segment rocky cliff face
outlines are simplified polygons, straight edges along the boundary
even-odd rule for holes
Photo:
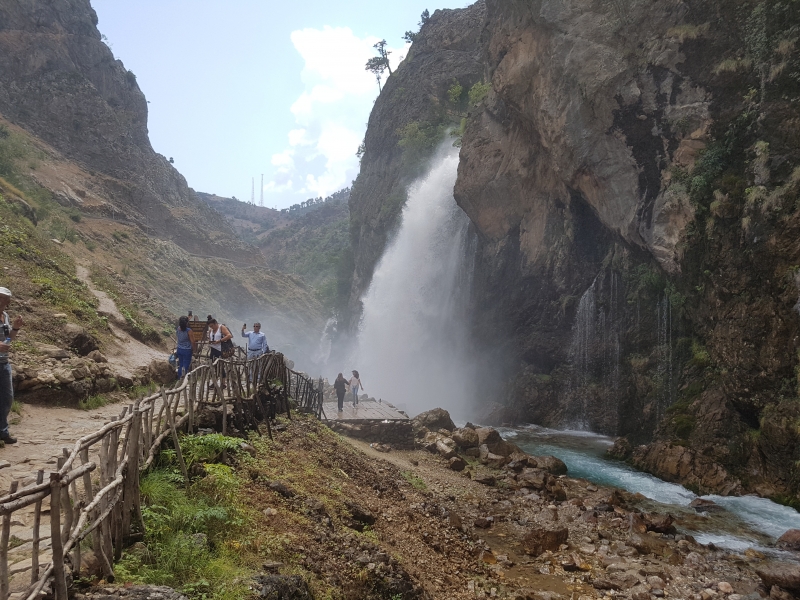
[[[198,203],[185,180],[163,156],[154,152],[149,141],[147,127],[147,103],[132,74],[102,41],[97,26],[97,17],[88,0],[69,0],[62,2],[42,2],[38,0],[21,0],[0,5],[0,114],[46,141],[65,156],[100,176],[96,180],[97,192],[107,200],[93,209],[97,213],[131,222],[147,231],[172,240],[191,253],[224,257],[252,264],[253,253],[233,235],[226,223],[220,223],[221,231],[208,236],[206,223],[220,220],[204,204]],[[79,206],[81,199],[70,193],[73,203]]]
[[[285,351],[300,365],[310,365],[327,315],[311,289],[295,277],[265,268],[257,247],[243,242],[221,214],[200,200],[166,158],[154,152],[147,136],[147,103],[133,76],[112,54],[97,29],[97,17],[88,0],[17,0],[0,3],[0,250],[19,305],[26,308],[27,342],[62,343],[50,333],[54,314],[97,335],[104,353],[117,343],[84,284],[75,278],[76,266],[85,266],[96,285],[115,299],[125,318],[122,327],[138,331],[138,339],[169,345],[177,316],[192,308],[200,317],[210,313],[233,327],[260,319],[272,347]]]
[[[796,492],[798,484],[794,466],[799,320],[795,276],[800,259],[796,233],[800,158],[798,140],[800,81],[796,12],[782,5],[684,2],[661,3],[572,0],[526,2],[487,0],[485,20],[473,37],[481,53],[482,73],[492,86],[483,103],[468,114],[455,195],[479,233],[474,305],[477,338],[503,358],[510,385],[495,418],[593,429],[651,445],[636,451],[634,461],[661,476],[713,491],[757,490],[766,495]],[[356,219],[362,209],[350,203]]]
[[[454,10],[437,10],[421,30],[406,59],[389,78],[370,115],[360,173],[352,188],[349,202],[351,218],[350,223],[354,262],[350,297],[341,319],[346,328],[356,328],[360,314],[360,299],[369,286],[374,268],[388,240],[395,231],[399,215],[406,198],[406,188],[420,173],[424,161],[441,141],[441,136],[432,135],[460,118],[453,107],[447,105],[447,90],[456,82],[467,88],[481,79],[483,68],[479,38],[485,16],[485,4],[481,1],[466,9]],[[406,151],[399,143],[403,136],[403,128],[410,125],[417,129],[411,145]]]

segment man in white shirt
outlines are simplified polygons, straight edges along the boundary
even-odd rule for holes
[[[261,332],[261,324],[257,321],[253,326],[253,331],[245,332],[246,324],[243,325],[241,334],[243,338],[248,338],[247,353],[247,358],[250,359],[255,358],[269,351],[267,340],[265,334]]]
[[[19,331],[24,323],[22,317],[18,315],[11,322],[6,311],[11,301],[12,294],[8,288],[0,287],[0,326],[2,330],[0,337],[0,440],[7,444],[15,444],[17,440],[9,434],[7,418],[13,402],[13,386],[11,365],[8,356],[11,346],[11,342],[16,338]]]

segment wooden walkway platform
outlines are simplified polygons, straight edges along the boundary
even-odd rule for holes
[[[337,402],[325,402],[323,405],[324,416],[330,421],[400,421],[409,420],[409,417],[400,412],[390,404],[385,402],[380,403],[376,401],[365,400],[359,402],[354,408],[352,404],[345,401],[343,411],[339,414]]]

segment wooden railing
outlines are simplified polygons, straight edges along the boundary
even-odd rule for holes
[[[10,547],[11,527],[14,514],[25,509],[33,511],[31,539],[30,582],[22,593],[15,593],[14,597],[33,600],[48,592],[58,600],[67,600],[67,572],[79,573],[83,557],[81,543],[87,536],[105,579],[112,582],[114,561],[119,560],[125,545],[142,538],[144,531],[139,490],[139,474],[151,466],[165,439],[171,437],[184,476],[188,477],[178,441],[178,431],[195,431],[201,411],[207,408],[222,412],[222,433],[242,433],[265,422],[270,437],[269,416],[285,412],[291,419],[289,398],[293,396],[299,407],[318,415],[321,408],[321,387],[304,375],[287,369],[282,354],[273,352],[248,361],[240,358],[223,359],[194,369],[171,389],[162,389],[125,407],[119,415],[96,431],[77,440],[72,449],[65,448],[55,470],[46,476],[44,470],[38,470],[36,482],[21,488],[18,481],[12,482],[8,493],[0,498],[2,529],[0,533],[0,600],[10,598],[10,583],[20,584],[11,577],[27,570],[27,564],[13,561],[13,573],[9,568],[9,555],[19,554],[23,547]],[[48,512],[44,503],[49,503],[50,532],[42,538],[42,516]],[[40,564],[40,552],[49,546],[49,559]]]

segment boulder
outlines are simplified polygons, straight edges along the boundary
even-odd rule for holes
[[[612,458],[620,460],[626,460],[633,454],[633,448],[628,440],[624,437],[620,437],[615,440],[613,446],[607,450],[607,455]]]
[[[33,344],[36,349],[47,357],[59,360],[69,358],[70,355],[68,351],[53,345],[35,342]]]
[[[470,428],[460,428],[453,431],[452,438],[459,447],[466,449],[480,446],[479,445],[479,439],[475,430]]]
[[[96,363],[107,363],[108,361],[106,357],[98,350],[94,350],[87,354],[87,358],[89,358]],[[155,362],[157,361],[152,361]]]
[[[494,428],[483,427],[475,430],[478,437],[478,445],[489,444],[497,443],[502,441],[500,434]]]
[[[538,468],[543,469],[554,475],[563,475],[567,473],[567,467],[565,463],[559,459],[553,456],[545,455],[547,456],[540,456],[534,457],[537,464]]]
[[[760,565],[755,568],[756,573],[762,580],[768,590],[773,586],[777,586],[794,594],[800,593],[800,564],[778,561],[772,561]]]
[[[447,459],[453,458],[457,455],[456,450],[456,445],[454,441],[449,438],[443,437],[436,440],[436,452],[443,457]]]
[[[455,456],[450,459],[448,465],[449,468],[454,471],[459,472],[463,471],[466,466],[466,463],[461,457]]]
[[[254,578],[261,588],[258,597],[267,600],[313,600],[314,597],[306,581],[299,575],[261,575]]]
[[[480,452],[479,448],[475,447],[471,448],[469,448],[465,450],[464,454],[469,457],[475,458],[479,458],[480,454]]]
[[[652,535],[645,534],[631,533],[625,544],[633,547],[639,552],[643,554],[654,554],[658,556],[663,556],[672,553],[668,543],[660,538]]]
[[[150,379],[159,384],[166,385],[172,383],[176,378],[176,371],[167,360],[163,360],[154,359],[148,367]]]
[[[721,511],[725,509],[723,507],[710,500],[699,498],[695,498],[689,505],[689,507],[693,508],[699,513]]]
[[[522,539],[522,548],[525,553],[532,556],[538,556],[547,551],[558,551],[560,546],[567,543],[569,532],[567,528],[555,528],[537,527],[530,530]]]
[[[643,517],[647,530],[665,534],[672,534],[676,533],[676,527],[673,525],[674,519],[670,514],[649,513],[643,515]]]
[[[72,323],[67,323],[62,327],[62,331],[65,335],[67,341],[66,345],[75,351],[79,356],[86,356],[92,352],[98,350],[99,347],[97,339],[89,333],[82,326]]]
[[[547,473],[541,469],[525,468],[518,477],[517,480],[521,486],[540,490],[545,488],[549,477]]]
[[[800,551],[800,530],[796,529],[790,529],[783,533],[777,541],[777,547],[784,550]]]
[[[421,413],[412,420],[413,427],[415,431],[425,428],[432,431],[436,431],[443,428],[449,432],[453,432],[456,428],[449,414],[449,412],[441,408],[436,408],[431,410]]]
[[[424,448],[430,452],[435,453],[437,452],[437,443],[442,436],[438,433],[429,431],[425,434],[420,443],[422,446]]]
[[[472,480],[483,485],[490,486],[494,486],[496,482],[495,477],[489,474],[478,474],[473,476]]]

